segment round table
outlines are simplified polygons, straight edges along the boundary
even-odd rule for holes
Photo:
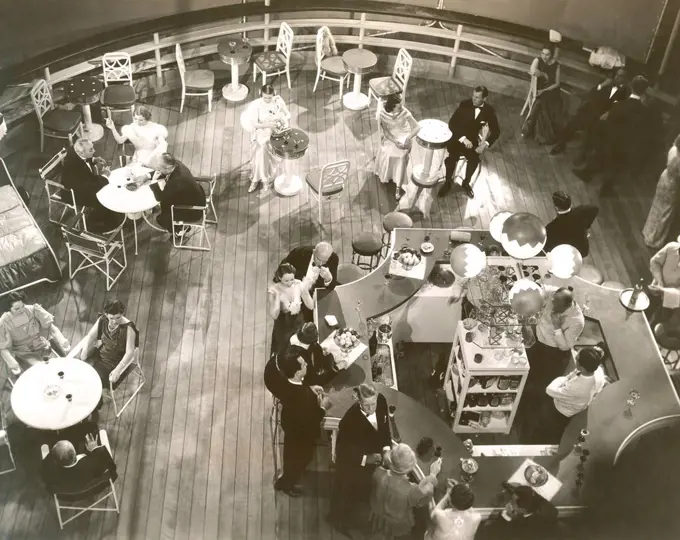
[[[17,380],[11,392],[11,406],[18,419],[27,426],[41,430],[61,430],[77,424],[85,419],[94,411],[102,396],[102,386],[100,378],[95,369],[85,362],[74,358],[54,358],[28,368]],[[71,402],[66,396],[71,395]],[[58,375],[61,371],[63,378]]]
[[[131,182],[134,178],[153,173],[153,169],[147,168],[137,163],[133,163],[128,166],[112,170],[108,179],[109,184],[97,192],[97,198],[102,205],[113,212],[124,214],[133,221],[135,248],[135,255],[138,254],[137,218],[142,217],[147,224],[159,231],[168,232],[149,221],[145,212],[154,208],[158,203],[149,185],[143,185],[133,192],[124,187]]]
[[[222,62],[231,66],[231,83],[224,86],[222,90],[223,97],[229,101],[241,101],[245,99],[248,93],[248,87],[239,83],[239,66],[248,62],[252,52],[252,46],[240,36],[233,36],[219,41],[217,49]]]
[[[348,73],[354,74],[354,79],[353,90],[343,96],[343,103],[345,107],[351,110],[359,111],[368,107],[369,101],[369,97],[365,94],[361,93],[361,85],[362,75],[371,71],[377,63],[377,56],[372,52],[365,49],[355,48],[344,52],[342,56],[343,62]]]
[[[80,76],[65,82],[64,89],[69,102],[79,104],[82,108],[84,136],[94,142],[100,140],[104,134],[104,127],[98,124],[94,123],[93,124],[90,105],[99,101],[101,93],[103,89],[103,84],[98,78],[90,76]]]
[[[297,128],[292,128],[281,137],[271,136],[269,143],[269,148],[273,155],[274,155],[284,160],[284,173],[278,176],[274,182],[274,187],[277,193],[283,196],[291,196],[296,194],[302,189],[302,181],[299,175],[295,174],[292,169],[292,161],[303,157],[309,145],[309,137],[301,130]]]
[[[424,162],[414,167],[413,171],[413,175],[418,181],[425,182],[429,179],[431,172],[432,162],[435,150],[444,149],[452,136],[452,133],[445,122],[435,119],[424,119],[419,122],[420,130],[416,137],[418,144],[425,149],[425,155]]]

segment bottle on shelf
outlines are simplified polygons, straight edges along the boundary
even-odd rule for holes
[[[643,290],[644,284],[644,279],[640,279],[636,285],[633,288],[629,303],[629,307],[633,308],[636,306],[637,300],[639,296]]]
[[[373,331],[369,339],[368,343],[369,349],[369,353],[370,357],[372,357],[376,355],[378,342],[376,331]]]
[[[401,443],[402,439],[401,439],[397,425],[395,419],[396,406],[389,406],[389,411],[388,418],[390,426],[391,435],[392,439],[398,443]]]
[[[361,304],[362,304],[361,300],[358,300],[355,309],[357,314],[358,324],[358,328],[356,329],[362,339],[367,337],[367,324],[366,320],[363,315],[361,308]]]

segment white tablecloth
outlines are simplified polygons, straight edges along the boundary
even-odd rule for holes
[[[61,430],[83,421],[96,407],[102,397],[102,385],[98,374],[94,368],[85,362],[74,358],[55,358],[46,363],[42,362],[29,368],[17,379],[11,394],[11,406],[18,419],[28,426],[42,430]],[[72,394],[71,402],[66,399],[66,394]],[[59,371],[64,373],[63,379],[58,376]]]
[[[540,487],[532,486],[528,483],[524,475],[525,470],[531,465],[536,465],[536,463],[527,458],[517,471],[513,474],[509,480],[510,483],[518,483],[522,485],[526,485],[532,487],[533,490],[544,498],[549,501],[553,499],[562,486],[562,484],[555,476],[548,472],[548,479],[547,483]]]
[[[130,214],[142,212],[149,210],[155,207],[158,203],[150,187],[147,185],[139,187],[136,191],[129,191],[125,186],[130,183],[131,176],[138,177],[148,173],[153,173],[153,169],[148,168],[136,163],[124,167],[112,170],[108,178],[109,184],[97,192],[97,198],[102,205],[112,211],[125,214]]]

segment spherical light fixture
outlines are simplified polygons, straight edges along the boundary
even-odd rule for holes
[[[486,267],[486,254],[475,245],[467,243],[458,246],[452,250],[450,258],[451,267],[455,275],[464,278],[471,278],[476,276]]]
[[[582,257],[579,251],[574,247],[568,244],[563,244],[557,246],[550,251],[547,256],[550,267],[550,272],[557,277],[563,279],[567,279],[572,277],[578,273],[582,265]]]
[[[528,279],[519,279],[512,287],[509,293],[509,301],[512,309],[519,315],[523,317],[528,317],[537,314],[543,307],[545,295],[543,288],[532,280]]]
[[[491,219],[489,223],[489,232],[493,239],[499,242],[503,241],[502,240],[502,235],[503,225],[508,218],[513,214],[507,211],[500,211],[494,215]]]
[[[540,219],[531,213],[523,212],[518,212],[507,218],[503,224],[501,236],[501,243],[506,252],[511,256],[518,259],[526,259],[538,255],[543,248],[547,239],[546,230]]]

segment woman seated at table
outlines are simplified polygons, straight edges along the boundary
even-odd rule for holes
[[[138,334],[135,325],[124,316],[125,305],[120,301],[116,300],[108,300],[104,306],[103,313],[98,319],[79,346],[81,348],[80,357],[92,365],[99,375],[103,386],[107,388],[117,380],[134,359],[135,350],[138,345]]]
[[[241,124],[244,129],[251,134],[251,155],[252,177],[248,192],[252,194],[257,188],[259,183],[262,182],[262,191],[267,191],[275,171],[279,159],[271,153],[268,146],[272,133],[288,128],[291,115],[283,99],[275,93],[274,88],[270,85],[264,85],[260,92],[261,97],[252,102],[241,116]]]
[[[295,278],[295,267],[287,263],[281,263],[277,269],[273,278],[273,283],[268,290],[269,310],[270,315],[274,320],[271,344],[271,351],[278,352],[282,343],[294,332],[305,323],[301,308],[303,302],[308,309],[312,310],[314,305],[307,285]]]
[[[46,357],[63,356],[71,349],[68,341],[54,324],[54,317],[38,304],[25,305],[26,296],[23,291],[16,291],[8,294],[6,298],[8,303],[9,310],[0,317],[0,354],[14,375],[19,375],[22,370],[18,362],[24,362],[28,368]]]
[[[158,159],[168,148],[167,140],[168,134],[167,129],[161,125],[150,121],[152,112],[145,106],[139,104],[135,109],[132,123],[123,126],[119,134],[111,117],[106,119],[106,125],[111,131],[117,143],[122,144],[129,140],[135,148],[132,161],[154,169],[158,163]]]
[[[522,136],[533,139],[540,144],[554,144],[558,135],[561,131],[565,116],[565,111],[560,88],[560,66],[555,57],[555,52],[553,46],[546,46],[542,49],[540,58],[535,58],[531,65],[530,72],[532,79],[536,77],[536,95],[533,106],[522,127]]]
[[[376,159],[376,173],[382,183],[394,182],[396,186],[396,200],[400,199],[404,192],[402,184],[407,181],[407,167],[412,146],[412,139],[416,136],[420,129],[412,114],[403,106],[401,94],[395,94],[388,97],[380,114],[380,123],[382,135],[382,143]]]

